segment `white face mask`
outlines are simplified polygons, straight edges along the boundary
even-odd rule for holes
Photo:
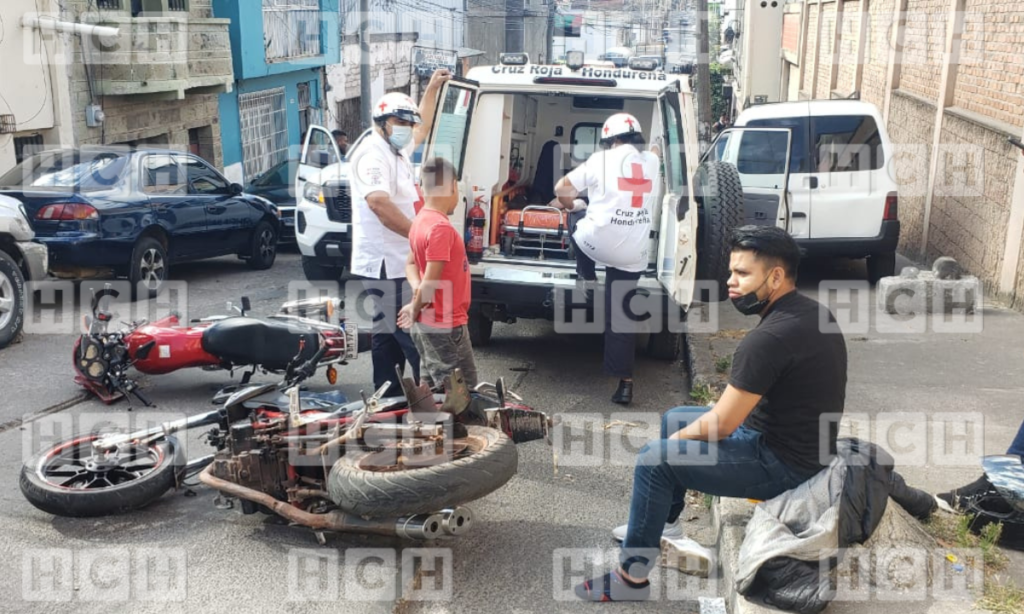
[[[390,135],[388,139],[391,144],[398,149],[403,149],[411,140],[413,136],[413,129],[409,126],[392,126]]]

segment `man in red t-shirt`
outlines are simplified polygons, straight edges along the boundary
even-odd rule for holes
[[[412,328],[412,336],[420,354],[423,368],[437,387],[456,368],[461,369],[467,385],[471,388],[477,386],[477,373],[467,326],[471,294],[469,265],[462,237],[448,219],[458,204],[458,188],[454,167],[444,159],[434,158],[423,165],[420,171],[426,203],[413,220],[409,235],[411,250],[407,263],[407,278],[413,290],[413,300],[400,311],[398,323],[404,329]]]

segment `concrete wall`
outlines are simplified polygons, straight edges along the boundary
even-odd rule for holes
[[[359,113],[360,80],[360,48],[355,39],[348,37],[342,43],[342,63],[327,68],[328,91],[326,108],[329,128],[345,130],[353,141],[362,129]],[[371,98],[375,100],[385,93],[398,90],[409,92],[412,79],[412,60],[417,38],[415,33],[401,34],[381,34],[371,35]]]
[[[20,28],[19,23],[22,16],[40,10],[58,10],[49,1],[21,0],[6,0],[0,4],[0,23],[4,24],[0,39],[0,63],[3,67],[3,77],[0,81],[0,114],[14,115],[15,133],[0,135],[0,175],[16,165],[15,138],[42,136],[45,148],[73,144],[71,112],[66,68],[68,63],[67,36]]]
[[[85,57],[77,40],[71,39],[73,46],[72,62],[68,68],[70,84],[70,114],[73,125],[74,140],[77,145],[116,144],[154,142],[185,150],[189,148],[189,129],[211,129],[214,135],[219,134],[219,122],[217,94],[186,94],[184,99],[168,100],[165,95],[131,95],[117,96],[96,94],[95,81],[92,94],[86,68]],[[94,12],[95,3],[88,0],[65,0],[63,18],[69,21],[80,21],[84,14]],[[207,19],[213,17],[211,0],[190,0],[188,18]],[[107,117],[101,127],[87,127],[85,109],[91,103],[100,104]],[[105,71],[124,70],[124,65],[90,65],[90,73],[94,81],[103,79]],[[213,147],[208,147],[206,156],[213,165],[220,167],[223,163],[219,140],[215,139]],[[122,11],[109,13],[122,18],[126,13]],[[221,48],[221,41],[211,41]],[[101,18],[109,12],[100,11]]]
[[[903,14],[897,13],[897,0],[821,0],[822,24],[818,23],[819,0],[807,0],[801,10],[807,38],[800,64],[804,74],[801,96],[825,98],[830,94],[832,38],[831,29],[837,1],[843,3],[835,89],[842,93],[859,89],[862,99],[874,103],[882,112],[898,153],[888,162],[900,185],[901,252],[927,264],[940,255],[954,256],[970,272],[983,280],[989,293],[1003,294],[1017,308],[1024,308],[1024,157],[1006,138],[1024,136],[1024,5],[1014,0],[904,0]],[[867,2],[867,27],[861,31],[858,13],[862,2]],[[864,66],[856,66],[857,57],[864,57]]]
[[[861,99],[872,103],[881,109],[884,105],[888,88],[886,79],[888,70],[894,9],[894,0],[868,0],[868,27],[865,32],[865,43],[863,75],[861,83],[857,86],[861,92]]]

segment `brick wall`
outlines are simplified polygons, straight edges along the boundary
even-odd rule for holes
[[[997,282],[1003,255],[1003,249],[1016,168],[1018,152],[1007,143],[1004,136],[975,122],[947,113],[943,121],[929,235],[928,261],[944,254],[956,258],[961,265],[990,284]]]
[[[920,247],[924,226],[924,214],[936,107],[921,102],[914,98],[896,93],[892,96],[889,120],[887,127],[897,155],[889,163],[900,186],[899,213],[901,228],[899,251],[912,259],[921,259]]]
[[[1024,61],[1022,57],[1022,44],[1024,40],[1024,10],[1019,0],[967,0],[962,38],[961,63],[958,69],[954,105],[1019,128],[1024,127]]]
[[[822,5],[822,14],[821,37],[818,44],[819,50],[819,64],[817,81],[814,92],[814,98],[830,99],[832,71],[837,69],[836,60],[833,56],[833,46],[835,35],[837,8],[837,2],[832,2]]]
[[[808,22],[807,29],[807,43],[805,49],[805,55],[801,60],[801,70],[802,80],[801,91],[809,97],[813,97],[813,93],[814,87],[811,81],[813,77],[816,53],[818,46],[817,40],[818,18],[819,8],[817,4],[806,4]]]
[[[906,25],[899,88],[919,95],[930,100],[937,99],[940,82],[949,0],[909,0],[906,13]]]
[[[863,71],[861,89],[861,99],[875,104],[879,109],[883,109],[887,85],[886,81],[891,42],[893,15],[895,9],[894,0],[870,0],[868,8],[868,27],[866,31],[865,65]]]
[[[843,3],[843,14],[839,52],[838,77],[836,89],[843,94],[849,94],[856,89],[855,79],[858,60],[859,35],[861,19],[860,14],[861,4],[860,0],[848,0]]]
[[[801,13],[788,13],[784,15],[782,42],[783,49],[791,52],[795,54],[799,52],[799,42]]]

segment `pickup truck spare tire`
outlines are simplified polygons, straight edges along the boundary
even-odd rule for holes
[[[729,277],[730,237],[734,229],[742,225],[744,218],[744,193],[739,173],[733,164],[720,161],[707,161],[700,166],[696,174],[695,187],[701,213],[699,220],[698,236],[697,281],[713,282],[708,300],[714,302],[725,299],[728,293],[727,282]]]

